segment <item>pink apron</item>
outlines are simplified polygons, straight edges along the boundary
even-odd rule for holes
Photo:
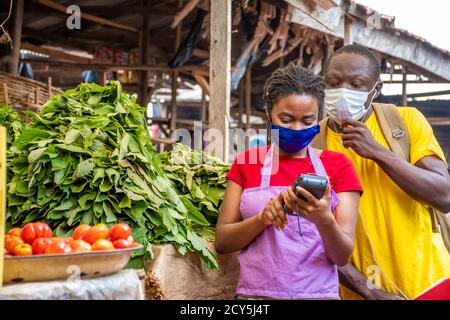
[[[240,277],[237,289],[237,294],[278,298],[303,299],[339,299],[339,287],[337,266],[328,259],[325,253],[322,240],[316,226],[311,222],[301,217],[288,215],[288,224],[285,232],[278,231],[271,225],[267,226],[259,236],[247,247],[240,252],[238,258],[240,266]],[[272,171],[274,147],[270,147],[264,162],[260,187],[245,189],[241,196],[240,210],[243,220],[247,219],[261,212],[271,198],[287,190],[288,186],[270,186],[270,180]],[[323,176],[328,176],[320,159],[312,147],[308,146],[308,153],[316,174]],[[333,213],[339,202],[339,199],[332,189],[331,191],[331,208]],[[302,229],[299,230],[298,218]]]

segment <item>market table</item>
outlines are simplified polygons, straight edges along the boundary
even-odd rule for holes
[[[92,279],[80,279],[42,282],[31,282],[16,284],[10,284],[0,288],[0,300],[145,300],[145,292],[143,283],[140,278],[141,271],[132,269],[125,269],[111,275]]]

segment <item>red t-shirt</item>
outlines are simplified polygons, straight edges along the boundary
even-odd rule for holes
[[[332,188],[336,193],[352,191],[358,191],[362,193],[363,189],[353,165],[349,159],[344,155],[340,153],[325,150],[321,153],[320,158],[329,177]],[[259,187],[261,183],[261,172],[269,146],[257,147],[249,149],[238,155],[226,177],[240,185],[245,189]],[[291,186],[299,174],[315,173],[309,157],[301,158],[293,158],[280,156],[278,172],[271,176],[270,182],[270,186]]]

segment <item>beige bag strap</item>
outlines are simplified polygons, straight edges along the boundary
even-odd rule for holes
[[[323,150],[327,149],[327,130],[328,122],[330,118],[328,117],[319,122],[320,129],[320,133],[315,137],[311,143],[312,147],[317,148],[315,149]]]
[[[410,139],[408,129],[396,106],[392,104],[373,103],[372,105],[382,132],[391,150],[397,155],[409,162],[410,160]]]

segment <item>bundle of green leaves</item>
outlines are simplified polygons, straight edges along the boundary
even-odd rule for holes
[[[223,198],[227,181],[226,176],[230,168],[230,165],[217,158],[211,156],[202,151],[196,151],[185,145],[181,144],[175,144],[170,152],[166,152],[160,155],[164,169],[167,175],[174,184],[184,204],[189,210],[189,215],[194,226],[202,236],[211,240],[214,239],[214,230],[211,228],[216,225],[220,205]]]
[[[9,106],[2,106],[0,109],[0,125],[5,127],[7,131],[7,148],[10,148],[14,140],[18,138],[24,127],[24,123],[21,118],[20,115]]]
[[[9,185],[7,217],[10,225],[22,225],[31,221],[46,221],[55,231],[56,236],[68,236],[75,225],[82,223],[88,224],[126,222],[132,226],[134,240],[145,245],[144,249],[134,254],[141,259],[134,259],[133,267],[142,267],[143,256],[153,257],[151,244],[174,244],[180,253],[196,252],[208,268],[217,268],[217,262],[213,254],[206,248],[205,243],[193,228],[189,216],[189,212],[162,168],[159,157],[152,146],[144,115],[145,110],[123,93],[119,82],[111,81],[108,86],[102,87],[95,84],[84,83],[77,87],[49,100],[24,130],[11,149],[15,155],[12,164],[14,176]]]

